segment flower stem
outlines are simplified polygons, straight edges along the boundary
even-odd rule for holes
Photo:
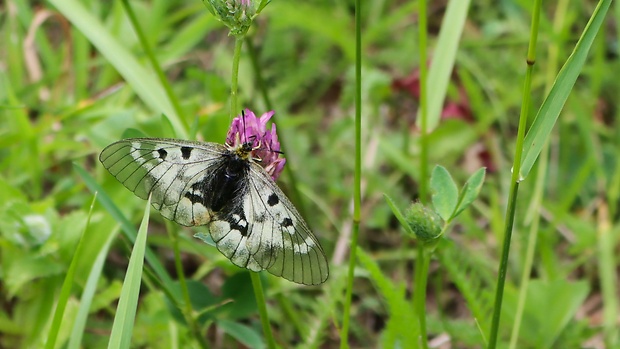
[[[426,7],[427,0],[420,0],[418,3],[419,20],[418,24],[419,36],[419,49],[420,95],[420,163],[419,190],[419,198],[422,203],[426,202],[428,198],[428,150],[429,146],[427,130],[428,118],[427,78],[427,54],[426,50],[427,46],[427,28]]]
[[[497,282],[494,308],[489,339],[488,348],[492,349],[496,348],[505,281],[507,272],[509,254],[519,186],[521,179],[519,178],[525,131],[529,112],[532,72],[536,57],[536,46],[541,4],[541,0],[536,0],[534,4],[529,46],[527,56],[527,67],[523,90],[522,104],[515,150],[507,209],[505,220],[503,245]]]
[[[243,42],[243,37],[235,37],[235,45],[233,55],[233,60],[231,82],[231,91],[230,118],[231,120],[235,118],[238,112],[238,83],[239,63],[241,54],[241,50]]]
[[[268,349],[276,349],[276,344],[270,326],[263,289],[259,274],[254,272],[250,272],[254,292],[256,299],[265,338],[266,338]],[[236,117],[238,108],[238,82],[239,64],[244,37],[242,36],[236,36],[233,57],[231,88],[231,95],[230,116],[231,120]]]
[[[419,56],[420,88],[420,161],[419,190],[419,198],[422,203],[428,201],[428,145],[427,122],[428,116],[427,83],[427,0],[419,0],[418,5]],[[418,241],[418,249],[416,265],[416,269],[414,277],[414,290],[413,299],[414,311],[418,320],[418,330],[420,343],[420,347],[424,349],[428,349],[428,340],[426,328],[426,291],[431,251],[427,250],[424,244]]]
[[[354,274],[354,269],[356,261],[356,255],[361,217],[361,0],[355,0],[355,43],[356,47],[355,64],[355,145],[355,172],[354,176],[353,219],[353,225],[350,249],[346,294],[344,302],[343,319],[343,323],[341,331],[341,336],[340,349],[348,348],[348,337],[350,318],[350,312]]]
[[[194,319],[193,309],[184,273],[179,246],[179,238],[178,229],[175,229],[169,221],[166,221],[166,227],[173,247],[176,271],[178,277],[184,304],[184,309],[182,309],[183,314],[188,324],[190,330],[202,349],[210,348],[204,336],[201,334],[199,326],[195,318]]]
[[[418,241],[416,267],[414,285],[413,301],[414,311],[418,319],[420,347],[424,349],[428,349],[428,338],[426,328],[426,292],[428,277],[428,273],[430,261],[430,257],[432,250],[427,248],[425,244]]]
[[[256,299],[264,334],[267,342],[267,347],[270,349],[276,349],[276,344],[270,327],[268,314],[267,312],[266,303],[263,291],[262,285],[259,274],[255,272],[250,272],[252,283],[253,288]]]

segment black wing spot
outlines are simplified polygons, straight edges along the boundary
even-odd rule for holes
[[[277,195],[274,193],[272,193],[269,197],[267,201],[268,204],[273,207],[279,203],[279,199]]]
[[[193,204],[200,203],[202,204],[204,202],[204,198],[198,195],[188,192],[186,192],[184,196],[190,200]]]
[[[181,146],[181,151],[183,159],[188,160],[190,156],[193,149],[194,148],[184,146],[182,148]]]
[[[236,222],[232,217],[228,221],[232,230],[238,230],[243,237],[244,235],[244,237],[248,235],[248,223],[243,212],[239,212],[239,218]]]
[[[160,159],[165,160],[167,156],[167,151],[164,149],[162,148],[157,150]]]
[[[293,224],[292,220],[288,217],[284,219],[281,224],[284,227],[288,227],[293,226]]]

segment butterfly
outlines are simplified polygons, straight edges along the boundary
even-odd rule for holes
[[[276,184],[268,172],[259,163],[261,159],[252,158],[253,142],[241,142],[235,146],[173,139],[153,138],[132,138],[118,141],[106,147],[101,153],[99,159],[103,165],[113,176],[138,197],[146,199],[151,195],[152,205],[166,218],[185,226],[195,226],[206,225],[219,251],[236,265],[254,271],[266,270],[272,274],[294,282],[309,285],[319,285],[327,279],[329,272],[326,256],[321,246],[298,211]]]

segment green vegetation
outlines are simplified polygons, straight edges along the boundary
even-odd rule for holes
[[[179,1],[5,0],[0,7],[0,348],[221,348],[238,347],[261,348],[433,348],[449,342],[453,348],[615,348],[620,346],[618,290],[620,218],[620,78],[620,6],[610,1],[394,1],[260,1],[253,23],[241,15],[243,26],[232,30],[216,19],[218,0]],[[253,274],[235,266],[211,244],[205,227],[184,228],[165,219],[113,178],[100,164],[97,156],[105,146],[121,138],[141,136],[192,139],[223,143],[231,118],[246,107],[258,114],[275,109],[274,119],[288,166],[278,183],[309,223],[328,255],[331,276],[322,286],[301,286],[265,273]]]

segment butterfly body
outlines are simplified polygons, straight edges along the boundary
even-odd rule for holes
[[[160,211],[164,217],[186,226],[206,225],[219,250],[235,264],[254,271],[267,270],[273,274],[298,283],[309,284],[319,284],[325,281],[328,275],[328,266],[324,252],[303,218],[265,170],[252,155],[252,143],[241,143],[235,146],[168,139],[150,138],[135,138],[118,141],[105,148],[100,155],[100,161],[119,181],[139,197],[145,199],[150,195],[153,206]]]

